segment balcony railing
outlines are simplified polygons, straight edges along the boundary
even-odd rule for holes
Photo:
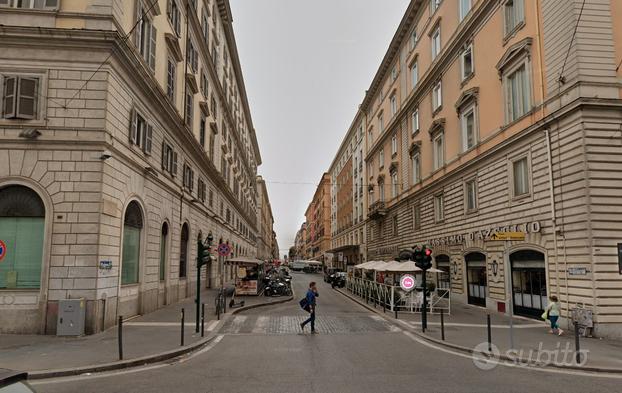
[[[372,204],[369,208],[369,214],[370,218],[375,219],[381,218],[385,216],[386,216],[387,212],[386,206],[384,201],[377,201]]]

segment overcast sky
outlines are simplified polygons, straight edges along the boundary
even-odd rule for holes
[[[282,256],[293,244],[296,232],[304,220],[304,214],[323,172],[327,170],[385,53],[409,2],[403,0],[231,0],[233,23],[251,111],[263,160],[259,173],[266,179],[275,221],[275,228]]]

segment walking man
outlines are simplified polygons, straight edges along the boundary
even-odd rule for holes
[[[311,333],[316,335],[315,324],[315,318],[316,298],[319,296],[315,282],[311,282],[305,298],[306,302],[305,310],[311,314],[308,319],[302,323],[300,325],[304,334],[304,327],[310,322],[311,328]]]

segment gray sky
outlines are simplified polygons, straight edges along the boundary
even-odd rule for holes
[[[409,2],[402,0],[231,0],[234,27],[250,106],[263,160],[259,172],[266,179],[275,221],[275,228],[282,256],[293,244],[296,232],[304,220],[304,213],[323,172],[327,170],[383,57]]]

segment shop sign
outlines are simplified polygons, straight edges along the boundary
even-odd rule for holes
[[[102,270],[111,270],[113,265],[111,260],[100,260],[99,263],[99,268]]]
[[[491,235],[488,239],[488,240],[495,241],[524,241],[526,236],[527,235],[523,232],[498,232],[491,234]]]
[[[408,292],[414,289],[416,283],[415,278],[415,277],[409,274],[406,274],[401,277],[400,281],[400,285],[401,289]]]
[[[391,254],[391,255],[395,254],[399,251],[399,247],[397,246],[391,246],[387,247],[383,247],[373,250],[370,251],[370,255],[384,255]]]
[[[572,267],[568,268],[568,274],[571,276],[583,276],[587,275],[587,268],[583,267]]]
[[[540,233],[541,229],[541,225],[538,221],[525,223],[494,227],[484,229],[464,234],[458,234],[429,240],[425,243],[430,246],[453,245],[463,244],[468,238],[470,241],[481,240],[486,240],[491,238],[493,234],[506,233],[521,233],[525,235],[528,233]],[[513,240],[519,240],[517,235],[513,235],[518,238]],[[622,271],[622,264],[621,266],[621,273]]]

